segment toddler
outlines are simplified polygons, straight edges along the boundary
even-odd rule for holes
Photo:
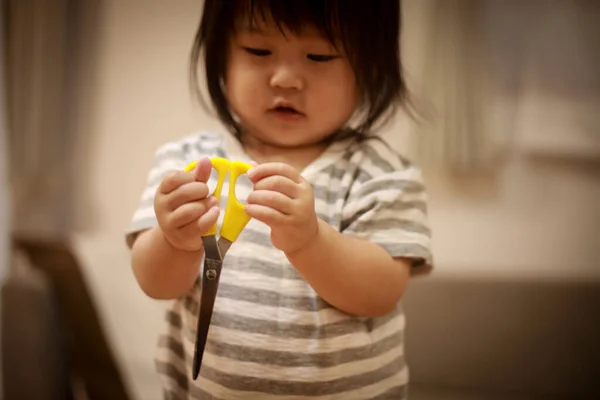
[[[142,290],[151,298],[175,300],[166,317],[165,333],[159,339],[156,363],[167,399],[259,399],[401,400],[407,397],[408,372],[403,343],[405,320],[400,302],[410,276],[429,272],[432,264],[424,187],[419,169],[393,151],[377,134],[383,124],[407,99],[399,53],[400,0],[205,0],[202,18],[192,49],[191,74],[199,96],[198,69],[203,69],[211,103],[224,127],[223,132],[200,132],[159,147],[139,206],[125,235],[131,250],[133,271]],[[199,379],[193,381],[191,371],[201,287],[199,270],[204,256],[201,237],[224,213],[209,189],[214,186],[209,157],[218,157],[254,163],[246,181],[238,180],[236,194],[252,218],[225,258]],[[199,161],[192,173],[183,170],[191,161]],[[227,184],[223,189],[223,205],[227,194]]]

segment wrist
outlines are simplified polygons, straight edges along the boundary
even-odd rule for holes
[[[169,237],[161,227],[158,224],[154,229],[155,237],[159,240],[164,243],[164,244],[170,251],[182,253],[196,253],[203,250],[203,247],[201,246],[197,249],[191,249],[183,248],[177,245],[176,242],[169,238]]]
[[[296,258],[303,257],[304,255],[313,253],[319,246],[319,244],[323,242],[326,231],[326,223],[320,219],[316,218],[316,226],[314,234],[311,236],[303,246],[290,252],[284,253],[290,262],[292,258]]]

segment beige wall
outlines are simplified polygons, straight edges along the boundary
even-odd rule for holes
[[[81,74],[76,80],[82,96],[77,124],[80,132],[78,166],[82,170],[75,183],[79,231],[75,238],[92,289],[96,296],[105,324],[133,391],[141,399],[159,399],[160,392],[152,361],[156,336],[162,324],[161,308],[166,304],[151,301],[142,294],[135,282],[129,268],[123,233],[136,207],[156,146],[199,129],[219,126],[191,103],[187,83],[187,57],[200,12],[201,0],[179,0],[167,3],[163,0],[104,0],[99,3],[99,29],[89,41]],[[450,181],[440,174],[427,173],[431,197],[431,217],[438,271],[449,274],[475,275],[490,274],[505,278],[532,276],[537,280],[548,277],[584,279],[591,277],[600,280],[600,168],[579,163],[533,160],[518,152],[511,157],[499,177]],[[401,125],[387,133],[399,147],[402,142]],[[407,54],[419,54],[419,41],[409,42]],[[510,103],[511,99],[497,99],[498,111]],[[408,61],[411,76],[418,76],[418,66]]]
[[[202,110],[191,103],[187,87],[187,56],[202,4],[195,0],[178,0],[167,5],[161,0],[136,1],[104,0],[102,6],[101,28],[93,73],[86,83],[91,85],[93,107],[79,125],[83,136],[81,159],[86,171],[77,183],[79,198],[91,200],[91,207],[80,211],[80,223],[85,233],[118,240],[137,203],[154,150],[160,144],[198,129],[217,126]],[[440,272],[491,273],[507,276],[523,274],[600,277],[599,258],[600,186],[599,167],[570,162],[532,160],[516,153],[498,179],[450,182],[445,177],[428,174],[431,197],[431,218],[435,240],[435,250]],[[409,51],[416,51],[413,44]]]

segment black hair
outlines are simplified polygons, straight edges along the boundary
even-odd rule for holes
[[[190,66],[192,90],[203,104],[198,75],[200,63],[203,63],[206,84],[211,101],[221,122],[239,138],[242,129],[232,116],[223,88],[225,76],[229,41],[242,17],[252,24],[258,20],[274,22],[282,32],[284,28],[297,35],[306,27],[314,27],[334,45],[341,43],[354,72],[360,96],[357,124],[353,129],[354,134],[365,137],[377,123],[387,120],[399,104],[406,105],[408,95],[400,58],[401,0],[205,0],[201,22],[195,37],[191,54]]]

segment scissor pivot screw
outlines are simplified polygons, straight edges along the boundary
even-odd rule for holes
[[[216,271],[211,269],[206,272],[206,275],[207,279],[212,280],[216,279],[217,275],[217,273]]]

